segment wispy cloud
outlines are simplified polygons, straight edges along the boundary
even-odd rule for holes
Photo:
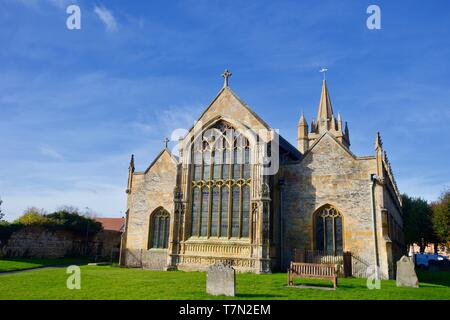
[[[107,9],[103,6],[95,6],[94,11],[103,23],[108,31],[112,32],[117,30],[117,23],[111,11]]]
[[[50,147],[46,146],[40,146],[39,149],[40,153],[45,156],[58,160],[62,160],[64,159],[63,155],[56,150]]]

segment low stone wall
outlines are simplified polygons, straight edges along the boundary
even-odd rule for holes
[[[12,234],[2,251],[5,256],[12,257],[50,258],[60,258],[72,254],[74,237],[70,232],[60,230],[56,231],[52,231],[37,227],[26,227]]]
[[[9,257],[51,258],[60,258],[70,256],[84,256],[95,257],[98,259],[111,259],[111,253],[116,253],[112,258],[118,258],[118,251],[120,247],[120,232],[110,231],[101,231],[86,244],[86,238],[65,230],[49,230],[42,227],[25,227],[13,233],[6,243],[0,247],[0,256]]]
[[[125,266],[132,268],[141,268],[151,270],[167,270],[168,266],[168,253],[167,249],[155,249],[147,250],[137,249],[133,250],[129,249],[125,249],[123,252],[125,255]]]
[[[167,268],[167,264],[168,254],[166,249],[151,249],[153,250],[149,250],[143,251],[142,260],[142,266],[144,269],[155,270],[166,270]]]
[[[109,230],[102,230],[95,236],[94,241],[97,245],[96,255],[101,258],[110,260],[114,261],[118,261],[119,257],[119,253],[121,241],[121,233],[117,231]]]

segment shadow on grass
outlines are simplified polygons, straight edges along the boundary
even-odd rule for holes
[[[238,294],[240,293],[236,294],[236,297],[241,298],[250,298],[264,299],[281,297],[285,297],[284,295],[270,294]]]
[[[313,288],[333,288],[333,285],[331,281],[321,280],[308,279],[304,279],[298,280],[300,279],[295,279],[293,282],[293,286],[307,286]],[[289,288],[289,287],[291,287],[286,284],[285,286]],[[339,285],[339,279],[338,281],[338,287]]]
[[[419,281],[419,285],[424,284],[432,284],[441,286],[450,287],[450,272],[448,271],[430,271],[418,269],[419,270],[416,270]]]

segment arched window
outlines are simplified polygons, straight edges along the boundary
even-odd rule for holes
[[[249,218],[250,196],[251,174],[250,147],[248,139],[225,122],[219,122],[196,138],[191,148],[191,159],[193,159],[191,175],[192,196],[191,201],[191,237],[249,238]]]
[[[170,216],[168,212],[162,208],[158,208],[157,210],[150,215],[150,228],[149,241],[148,248],[168,248],[169,231],[170,223]]]
[[[338,210],[328,204],[316,211],[314,219],[315,219],[315,227],[316,249],[323,252],[324,255],[343,255],[343,238],[342,217]]]

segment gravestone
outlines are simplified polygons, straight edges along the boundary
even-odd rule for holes
[[[406,256],[402,256],[402,257],[397,263],[397,268],[396,283],[397,287],[412,287],[417,288],[419,287],[417,275],[416,275],[414,262]]]
[[[221,263],[220,264],[216,264],[209,267],[207,272],[206,287],[207,293],[211,295],[216,295],[235,296],[236,290],[235,274],[235,270],[231,266]]]

